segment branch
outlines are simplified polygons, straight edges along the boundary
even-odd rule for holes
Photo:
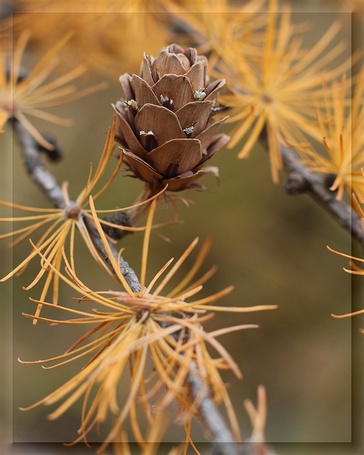
[[[212,436],[213,450],[215,454],[228,455],[257,455],[264,452],[261,451],[262,444],[246,443],[241,446],[236,445],[230,430],[225,423],[209,394],[196,374],[196,367],[192,362],[191,367],[191,372],[186,379],[193,396],[199,403],[199,410]],[[53,175],[45,168],[41,160],[39,147],[35,141],[21,123],[14,119],[13,124],[14,130],[20,142],[25,166],[28,173],[32,179],[55,207],[63,209],[68,207],[61,189]],[[119,256],[117,251],[111,243],[109,243],[110,249],[116,261],[119,261],[121,272],[131,288],[133,292],[140,292],[140,282],[135,272],[125,260]],[[94,245],[111,269],[112,269],[109,258],[102,241],[94,225],[91,220],[85,217],[84,222]]]
[[[56,208],[66,209],[68,204],[65,200],[64,195],[56,179],[44,166],[40,157],[40,149],[36,142],[21,123],[14,119],[13,122],[13,127],[21,146],[25,166],[29,175]],[[115,258],[120,261],[120,270],[134,293],[140,291],[140,283],[134,271],[122,257],[118,258],[118,252],[109,241],[110,248]],[[107,253],[95,228],[85,216],[84,221],[94,245],[104,259],[106,263],[110,264]],[[71,205],[76,204],[72,201],[69,201]]]
[[[111,251],[116,262],[120,264],[120,270],[130,287],[133,292],[138,293],[141,289],[140,282],[134,270],[130,266],[127,261],[124,260],[122,256],[119,256],[118,252],[110,242],[108,242]],[[93,243],[95,247],[100,253],[111,270],[113,270],[108,254],[98,233],[93,223],[89,218],[85,217],[84,221]]]
[[[342,227],[351,233],[352,237],[356,239],[364,249],[364,233],[361,224],[360,218],[352,209],[348,204],[335,198],[335,194],[326,188],[323,178],[314,172],[310,171],[300,162],[297,153],[292,149],[281,145],[281,153],[284,166],[289,173],[286,185],[286,190],[288,194],[297,194],[306,193],[331,215],[338,223]],[[200,34],[184,21],[175,17],[173,22],[174,32],[179,33],[191,34],[200,44],[205,41],[201,34]],[[265,127],[260,137],[268,149],[267,134]]]
[[[338,224],[349,232],[361,245],[364,249],[364,232],[362,228],[360,218],[352,208],[346,202],[335,199],[335,194],[326,188],[323,177],[318,174],[307,169],[299,159],[297,153],[291,149],[281,145],[281,153],[284,166],[288,173],[287,181],[285,185],[286,192],[291,195],[296,194],[306,193],[331,215],[336,220]]]
[[[14,130],[20,143],[25,166],[29,175],[56,208],[66,209],[67,205],[60,187],[55,178],[44,166],[41,160],[39,147],[35,141],[21,123],[14,119],[13,124]],[[206,424],[210,429],[214,445],[219,451],[214,453],[219,453],[223,455],[237,455],[241,454],[234,442],[230,431],[227,427],[214,403],[209,397],[207,391],[201,399],[201,382],[193,371],[188,376],[187,380],[194,398],[199,400],[200,406],[200,411],[204,418]],[[115,258],[120,264],[120,270],[131,288],[134,292],[139,292],[141,288],[139,279],[134,271],[124,259],[118,255],[117,251],[110,242],[109,244],[110,250]],[[110,267],[112,269],[108,255],[104,247],[101,239],[92,221],[85,217],[84,221],[93,243],[96,248]],[[253,453],[244,452],[244,455],[254,455]],[[196,369],[195,365],[191,364],[191,370]]]
[[[198,404],[198,408],[201,415],[211,434],[213,443],[212,455],[276,455],[271,449],[262,442],[245,442],[241,444],[237,444],[234,440],[232,433],[219,413],[213,401],[210,397],[208,391],[197,374],[197,366],[192,362],[190,366],[191,373],[188,375],[187,382],[193,397],[195,398]]]
[[[55,178],[44,166],[40,158],[40,151],[37,143],[21,123],[14,118],[13,121],[13,127],[21,146],[22,154],[25,166],[28,173],[32,179],[38,186],[41,190],[48,198],[56,208],[64,209],[66,205],[62,191]]]
[[[213,454],[230,455],[239,455],[240,451],[236,445],[232,434],[219,413],[213,401],[209,396],[208,391],[199,378],[197,374],[197,368],[195,364],[191,363],[190,368],[192,372],[188,375],[187,382],[193,397],[197,400],[199,404],[198,407],[204,421],[211,433],[212,439],[214,442]]]

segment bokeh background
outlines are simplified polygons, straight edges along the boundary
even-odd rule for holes
[[[281,185],[274,185],[271,180],[266,149],[258,144],[249,159],[240,161],[236,157],[238,150],[221,150],[210,163],[220,168],[220,181],[206,177],[202,183],[209,189],[203,192],[186,191],[183,196],[191,201],[189,207],[179,204],[179,217],[182,223],[163,227],[160,232],[169,238],[169,242],[153,234],[150,251],[150,278],[171,256],[178,257],[195,237],[213,239],[212,248],[204,268],[217,264],[219,270],[203,291],[207,296],[233,283],[235,291],[224,299],[223,304],[248,306],[266,304],[278,304],[278,310],[238,315],[218,313],[205,327],[210,330],[240,323],[257,323],[260,328],[230,334],[221,339],[241,368],[244,378],[240,382],[230,374],[225,374],[244,438],[249,438],[251,427],[242,403],[245,398],[255,401],[258,384],[265,384],[268,397],[267,439],[279,454],[360,454],[363,423],[363,336],[357,331],[364,323],[358,319],[332,319],[331,313],[341,314],[361,307],[363,300],[363,280],[355,280],[341,270],[346,260],[328,252],[326,244],[342,252],[361,253],[342,229],[325,212],[306,196],[287,196]],[[47,421],[48,408],[40,407],[28,412],[20,412],[17,407],[31,405],[71,377],[80,365],[71,365],[44,372],[40,367],[21,365],[16,359],[35,360],[63,353],[79,336],[79,330],[39,323],[35,327],[21,312],[34,312],[34,305],[27,296],[38,297],[40,290],[35,287],[29,294],[21,289],[34,278],[35,268],[30,266],[20,277],[1,285],[2,378],[1,399],[3,438],[16,444],[4,446],[5,453],[95,453],[79,444],[76,448],[64,448],[60,443],[74,440],[79,423],[80,407],[76,406],[55,422]],[[64,152],[63,161],[48,165],[59,181],[68,180],[70,191],[75,197],[84,186],[90,161],[97,163],[113,113],[111,104],[122,96],[118,75],[127,72],[137,72],[142,50],[133,46],[138,40],[135,30],[128,35],[124,29],[124,45],[132,58],[115,60],[115,67],[109,75],[91,66],[85,84],[106,79],[110,86],[105,90],[54,111],[74,119],[72,128],[52,126],[38,121],[40,131],[54,131]],[[0,138],[1,198],[36,207],[48,207],[48,201],[29,180],[23,167],[19,149],[9,129]],[[344,34],[350,47],[352,40],[352,15],[335,2],[291,2],[299,18],[305,17],[315,24],[314,31],[306,37],[313,42],[336,14],[344,23]],[[130,205],[142,190],[142,183],[121,173],[110,192],[101,197],[98,206],[105,208]],[[91,260],[80,241],[77,245],[78,262],[83,278],[97,289],[106,289],[114,285]],[[29,247],[25,243],[12,251],[2,241],[0,265],[1,277],[22,260]],[[124,238],[125,258],[139,272],[142,240],[141,233]],[[143,41],[155,55],[166,36],[157,37],[153,30],[153,42]],[[179,442],[183,431],[178,427],[166,433],[166,442]],[[173,207],[160,206],[158,215],[160,219],[173,219]],[[194,430],[194,441],[205,441],[203,426],[197,421]],[[30,49],[26,59],[30,63],[42,46],[41,38]],[[107,425],[89,436],[91,442],[101,441],[107,430]],[[75,294],[62,286],[60,301],[67,304]],[[131,15],[118,16],[119,23],[127,30]],[[69,14],[58,15],[60,27],[66,27]],[[45,20],[40,15],[32,14],[26,20]],[[71,50],[65,66],[75,58]]]

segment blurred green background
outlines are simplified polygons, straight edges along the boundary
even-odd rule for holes
[[[204,192],[185,192],[182,196],[193,201],[188,208],[180,204],[179,216],[183,223],[161,228],[161,232],[170,238],[169,243],[156,235],[152,236],[149,265],[151,277],[171,256],[178,257],[195,237],[214,239],[204,270],[216,264],[219,268],[213,279],[205,285],[204,295],[209,295],[233,283],[235,291],[224,299],[223,304],[244,306],[275,304],[280,307],[273,311],[236,315],[219,313],[205,327],[209,330],[244,323],[259,324],[259,329],[236,332],[220,338],[243,371],[244,379],[238,382],[231,374],[224,374],[241,426],[243,438],[250,437],[250,424],[242,402],[248,397],[255,402],[257,385],[265,384],[268,397],[268,419],[265,436],[279,454],[357,454],[363,427],[363,337],[357,329],[364,326],[363,319],[333,320],[331,313],[341,314],[363,306],[363,279],[354,280],[342,271],[346,260],[328,252],[326,244],[340,251],[361,253],[351,242],[349,236],[320,208],[306,196],[287,196],[281,186],[272,184],[266,150],[258,145],[248,160],[237,160],[237,150],[222,149],[210,163],[219,167],[221,177],[218,183],[207,177],[201,182],[209,188]],[[43,359],[64,352],[80,335],[79,330],[39,323],[35,327],[21,312],[34,312],[34,305],[27,296],[39,297],[39,286],[28,293],[21,289],[33,279],[36,269],[33,264],[23,275],[1,286],[2,348],[2,382],[0,402],[4,439],[16,443],[4,449],[11,453],[94,453],[82,445],[69,449],[51,444],[74,440],[80,420],[80,407],[76,406],[54,423],[46,419],[52,408],[40,407],[28,412],[20,412],[17,407],[30,405],[55,389],[75,373],[79,364],[44,372],[40,367],[21,365],[16,359],[31,360]],[[103,147],[106,130],[111,123],[113,112],[111,106],[122,94],[118,81],[109,79],[109,89],[56,110],[74,119],[74,127],[64,128],[36,122],[41,131],[53,130],[65,152],[63,162],[48,165],[59,181],[68,180],[71,195],[76,196],[86,182],[89,161],[96,163]],[[47,200],[27,178],[18,149],[8,129],[1,139],[1,198],[36,207],[48,207]],[[121,174],[110,191],[101,197],[97,207],[106,208],[131,205],[142,188],[142,183]],[[78,262],[83,278],[96,289],[107,289],[115,285],[91,260],[81,241],[77,245]],[[23,258],[29,247],[24,243],[12,251],[1,241],[0,276],[4,275]],[[123,239],[126,260],[139,272],[142,234],[134,234]],[[177,442],[183,437],[179,427],[166,433],[166,441]],[[90,434],[90,442],[100,441],[107,431],[107,425]],[[205,441],[202,425],[197,422],[194,428],[194,441]],[[62,286],[60,301],[67,305],[74,293]],[[172,206],[160,206],[158,217],[172,218]],[[310,15],[317,23],[332,19],[321,12]],[[349,27],[351,15],[341,15]],[[96,73],[90,76],[95,80],[105,79]],[[120,63],[120,74],[129,70]]]

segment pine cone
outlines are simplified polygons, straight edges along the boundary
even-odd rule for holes
[[[184,50],[175,43],[161,51],[155,59],[144,54],[140,76],[125,74],[119,77],[126,99],[118,102],[114,108],[118,115],[116,139],[122,147],[124,161],[137,178],[147,182],[151,190],[157,191],[168,184],[169,191],[178,191],[188,188],[202,188],[194,181],[205,173],[217,173],[215,167],[202,169],[205,164],[230,138],[224,134],[215,134],[220,125],[226,118],[213,122],[212,119],[217,110],[216,101],[219,92],[225,83],[223,79],[207,84],[207,59],[203,56],[198,56],[196,50],[192,48]]]

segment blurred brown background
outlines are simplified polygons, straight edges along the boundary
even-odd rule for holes
[[[203,181],[209,190],[201,193],[190,191],[182,195],[194,202],[188,208],[180,205],[179,215],[184,224],[164,227],[160,231],[172,240],[169,244],[155,234],[152,238],[150,253],[150,277],[172,256],[178,257],[195,237],[212,237],[214,243],[204,268],[217,264],[220,269],[203,291],[206,296],[232,284],[236,290],[222,301],[226,306],[276,304],[280,307],[274,311],[237,315],[220,313],[205,326],[209,330],[242,323],[259,323],[259,329],[232,333],[221,339],[241,368],[245,379],[238,381],[230,374],[225,375],[241,426],[243,438],[249,437],[251,428],[242,401],[248,397],[255,402],[257,385],[265,384],[268,396],[268,417],[266,436],[278,454],[359,454],[363,423],[363,337],[357,329],[364,326],[363,318],[336,320],[329,315],[361,308],[363,300],[363,278],[355,280],[341,270],[346,260],[327,251],[326,244],[340,251],[361,254],[345,232],[320,208],[305,196],[288,197],[281,186],[275,186],[271,181],[266,151],[258,145],[248,160],[236,160],[237,150],[221,150],[210,164],[219,166],[221,178],[218,184],[211,178]],[[10,453],[95,453],[81,445],[71,449],[48,444],[74,440],[79,423],[80,407],[75,406],[55,423],[47,420],[48,408],[40,407],[25,413],[17,410],[40,399],[68,379],[77,370],[71,365],[45,372],[40,367],[20,365],[16,359],[35,360],[63,353],[79,336],[78,330],[39,323],[36,327],[20,313],[35,311],[27,296],[38,297],[39,287],[27,293],[21,289],[34,278],[35,268],[29,267],[23,275],[1,286],[2,333],[3,337],[1,402],[4,438],[17,444],[6,449]],[[97,162],[113,112],[111,106],[122,94],[117,78],[108,78],[109,89],[56,110],[74,119],[74,127],[63,128],[37,122],[40,131],[54,131],[64,151],[63,162],[48,165],[59,181],[68,180],[70,193],[76,196],[84,186],[90,161]],[[10,127],[0,139],[1,152],[0,156],[1,198],[36,207],[47,207],[47,200],[29,180],[23,168],[17,144],[13,144]],[[143,184],[121,174],[110,192],[100,199],[98,206],[106,208],[132,204]],[[76,247],[84,279],[96,289],[106,289],[114,285],[90,260],[89,254],[80,241]],[[29,247],[24,243],[11,252],[2,241],[0,267],[1,277],[22,260]],[[142,235],[134,234],[123,241],[126,260],[139,272]],[[321,34],[320,23],[330,22],[333,17],[325,15],[325,8],[337,8],[336,3],[322,2],[320,13],[314,11],[315,1],[305,7]],[[166,441],[179,442],[183,431],[178,428],[167,433]],[[198,422],[194,429],[194,440],[204,442],[203,427]],[[100,441],[107,430],[106,426],[90,435],[90,442]],[[62,287],[60,301],[69,302],[74,293]],[[172,217],[172,207],[160,207],[161,218]],[[351,16],[341,12],[349,39]],[[104,76],[94,71],[91,80],[105,80]],[[120,61],[120,73],[132,71]]]

